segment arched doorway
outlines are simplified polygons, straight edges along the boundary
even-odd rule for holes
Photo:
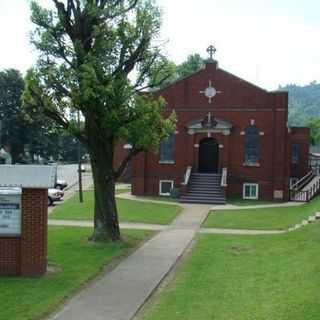
[[[214,173],[218,172],[219,154],[219,146],[215,138],[205,138],[200,141],[199,148],[199,172],[203,172]]]

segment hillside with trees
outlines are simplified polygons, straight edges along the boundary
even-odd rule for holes
[[[280,90],[284,90],[289,92],[289,124],[292,126],[304,126],[308,124],[308,118],[320,118],[320,84],[313,80],[310,84],[303,86],[292,84],[281,87],[280,86]]]

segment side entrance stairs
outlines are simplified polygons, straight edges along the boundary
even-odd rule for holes
[[[226,204],[226,199],[224,190],[221,186],[221,174],[211,173],[192,173],[189,181],[187,194],[180,197],[179,201],[182,203],[189,203],[212,204]]]

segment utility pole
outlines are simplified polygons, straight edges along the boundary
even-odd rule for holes
[[[0,149],[2,146],[2,119],[0,119]]]
[[[80,203],[83,203],[83,196],[82,179],[82,172],[81,163],[82,165],[81,156],[81,143],[79,139],[78,140],[78,173],[79,191],[79,199]],[[78,127],[79,133],[81,128],[80,117],[80,112],[78,109],[77,114]]]

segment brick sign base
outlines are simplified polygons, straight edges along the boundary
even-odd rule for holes
[[[48,205],[48,198],[47,189],[28,189],[22,189],[21,222],[21,237],[0,237],[0,276],[5,276],[9,275],[14,276],[40,276],[46,273],[47,265],[47,227]]]

